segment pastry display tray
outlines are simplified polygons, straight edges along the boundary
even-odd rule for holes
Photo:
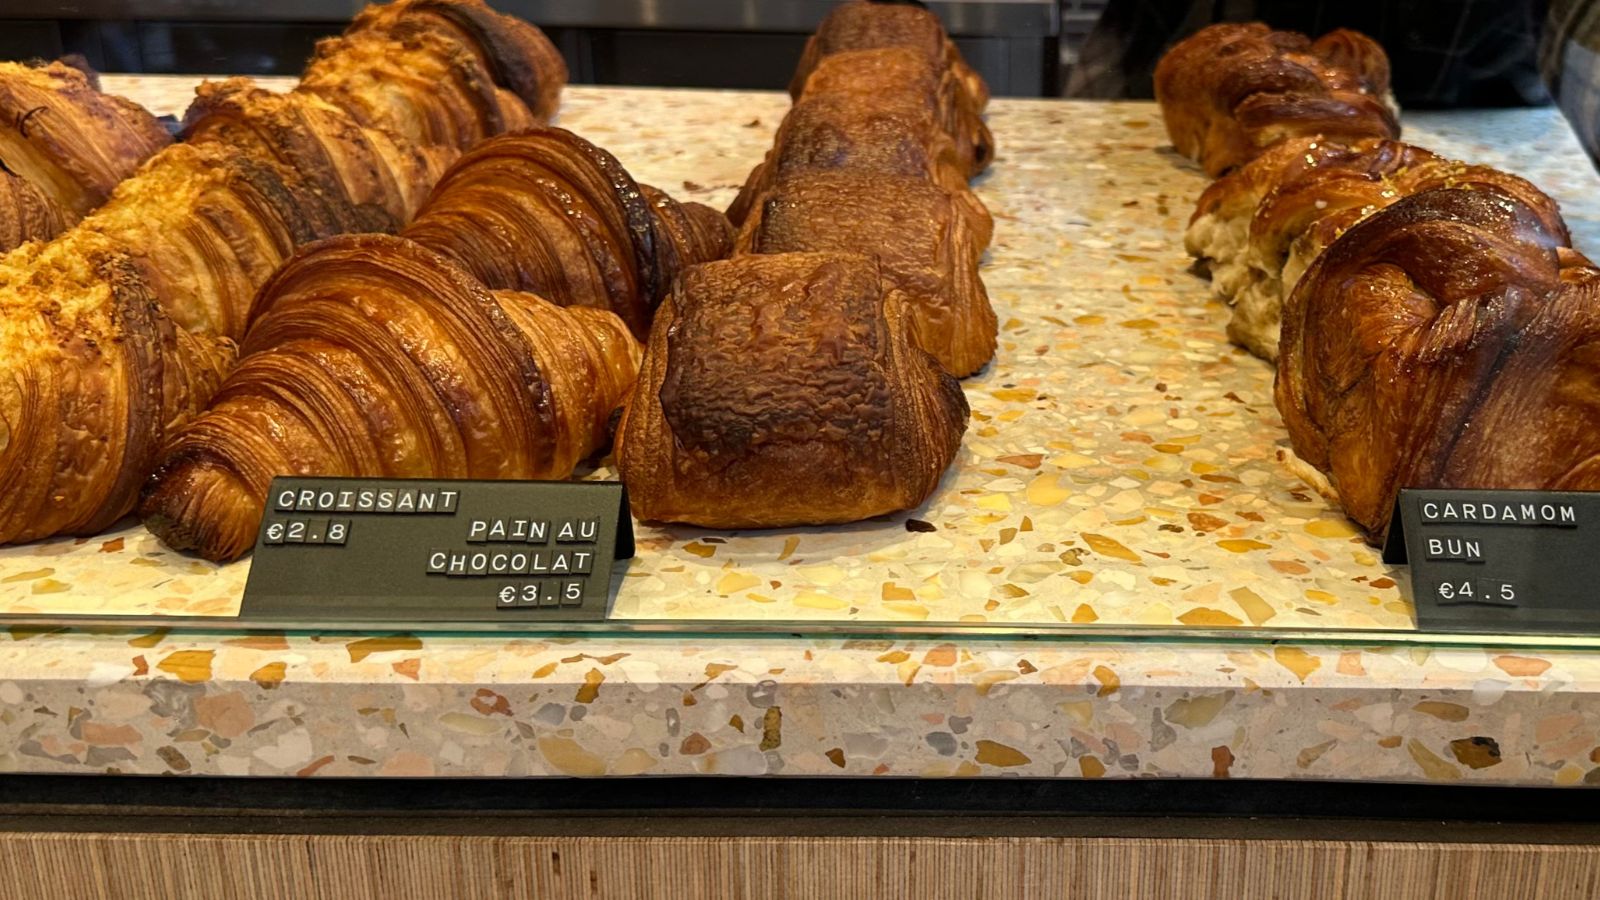
[[[636,525],[637,555],[615,580],[609,620],[587,626],[514,620],[451,628],[394,621],[383,631],[592,631],[708,635],[933,634],[1104,638],[1297,640],[1600,646],[1600,638],[1418,632],[1403,571],[1386,566],[1341,513],[1296,479],[1278,458],[1288,443],[1272,401],[1272,368],[1226,342],[1226,312],[1189,268],[1180,238],[1194,199],[1207,182],[1197,169],[1170,151],[1154,104],[996,100],[989,115],[1000,157],[975,188],[996,218],[996,238],[981,271],[1001,324],[996,362],[964,384],[973,414],[959,457],[931,501],[910,513],[838,527],[741,532]],[[170,551],[132,521],[105,534],[0,548],[0,629],[116,625],[225,630],[263,627],[237,615],[250,561],[218,566]],[[611,150],[638,178],[690,199],[724,206],[767,147],[788,100],[778,93],[571,88],[558,123]],[[1503,168],[1534,180],[1561,202],[1580,250],[1600,251],[1600,181],[1557,111],[1540,109],[1407,115],[1407,138],[1444,153]],[[105,85],[162,112],[180,112],[194,79],[108,77]],[[324,631],[349,626],[332,617],[271,626]],[[585,477],[615,477],[604,463]]]

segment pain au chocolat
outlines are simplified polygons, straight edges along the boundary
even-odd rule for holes
[[[738,256],[685,269],[658,313],[640,375],[620,425],[614,456],[639,519],[726,528],[773,527],[847,522],[915,507],[929,498],[958,449],[969,411],[959,384],[914,342],[907,302],[874,258],[831,252]]]
[[[910,5],[874,3],[856,0],[834,6],[807,43],[790,85],[791,96],[801,96],[810,75],[831,56],[845,52],[886,48],[903,48],[918,54],[922,65],[942,78],[949,77],[960,87],[961,101],[980,114],[989,100],[988,87],[981,77],[968,65],[945,31],[938,17],[928,10]]]
[[[779,253],[803,251],[871,252],[878,259],[883,274],[904,296],[910,307],[910,326],[914,340],[954,376],[965,377],[978,371],[994,356],[998,322],[977,269],[990,235],[988,214],[967,190],[956,195],[916,178],[843,170],[801,174],[781,182],[768,193],[742,228],[736,248],[739,253]]]
[[[781,124],[764,161],[753,169],[727,213],[733,224],[741,224],[762,195],[781,179],[812,171],[853,170],[921,178],[950,191],[966,191],[966,182],[982,168],[994,151],[994,142],[980,116],[969,112],[965,104],[945,107],[933,76],[921,57],[901,47],[843,53],[824,59]]]

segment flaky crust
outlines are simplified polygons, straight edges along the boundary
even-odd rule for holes
[[[367,5],[355,18],[345,36],[359,41],[374,33],[407,43],[427,35],[437,36],[471,53],[482,68],[489,83],[502,86],[521,101],[536,123],[548,122],[558,111],[560,93],[569,76],[563,57],[539,28],[513,16],[499,13],[480,0],[396,0],[392,3]],[[518,123],[502,122],[499,130],[512,131]]]
[[[393,222],[372,207],[354,207],[338,193],[290,168],[219,143],[177,144],[160,154],[115,192],[112,201],[56,241],[68,248],[85,241],[107,241],[134,257],[163,311],[184,330],[239,339],[244,334],[252,299],[258,286],[302,243],[338,233],[392,227]]]
[[[186,123],[191,142],[166,147],[120,185],[102,208],[47,244],[27,244],[0,262],[0,386],[0,481],[8,490],[0,505],[0,542],[100,529],[128,511],[163,439],[210,398],[232,358],[232,338],[244,335],[256,290],[299,244],[339,233],[397,228],[455,149],[447,145],[419,146],[405,136],[431,133],[413,119],[459,97],[455,83],[387,83],[382,73],[427,68],[442,53],[451,71],[478,68],[500,49],[467,46],[472,30],[440,25],[440,6],[491,16],[478,0],[413,0],[388,7],[384,25],[362,25],[363,38],[323,45],[312,70],[347,73],[355,85],[326,93],[301,90],[276,98],[239,81],[205,87]],[[489,100],[454,119],[464,133],[488,133],[513,121],[504,110],[519,109],[517,124],[531,116],[511,88],[482,73]],[[384,68],[370,79],[359,76],[363,59],[374,66],[377,54],[349,50],[370,40],[384,41]]]
[[[1318,135],[1330,141],[1351,142],[1367,138],[1398,138],[1400,125],[1389,95],[1389,66],[1381,48],[1369,38],[1346,29],[1328,33],[1314,42],[1295,32],[1274,31],[1262,23],[1211,25],[1172,47],[1159,61],[1154,76],[1155,91],[1170,137],[1179,152],[1197,161],[1213,178],[1250,160],[1266,148],[1287,137]]]
[[[916,342],[953,375],[964,378],[982,368],[994,355],[998,323],[977,270],[988,236],[969,225],[969,213],[956,197],[919,179],[842,170],[801,174],[774,187],[745,223],[735,247],[738,253],[779,253],[805,251],[863,252],[878,258],[884,276],[908,301],[911,332]]]
[[[106,528],[131,509],[143,474],[155,463],[165,432],[198,410],[235,357],[232,342],[195,335],[174,327],[162,310],[141,259],[95,232],[83,232],[74,242],[30,243],[0,261],[0,352],[7,376],[0,380],[0,541],[24,541],[59,533],[92,533]],[[36,302],[41,295],[52,298],[50,305]]]
[[[992,161],[995,149],[993,137],[982,117],[982,107],[973,103],[959,80],[949,70],[930,67],[924,56],[907,47],[886,47],[838,52],[823,57],[805,79],[797,99],[808,96],[851,95],[881,103],[885,94],[902,94],[911,100],[919,100],[930,107],[943,130],[951,136],[969,177],[979,175]]]
[[[938,118],[935,109],[924,97],[886,87],[880,96],[861,93],[810,94],[801,97],[787,114],[764,161],[753,170],[728,211],[729,220],[740,225],[756,202],[778,181],[804,172],[846,169],[883,174],[918,177],[953,191],[965,191],[971,169]]]
[[[838,252],[742,256],[685,269],[657,316],[639,379],[619,428],[616,459],[638,518],[726,528],[771,527],[848,522],[918,506],[932,493],[958,449],[969,409],[958,384],[913,342],[904,299],[870,258]]]
[[[1549,298],[1564,281],[1588,281],[1563,271],[1562,239],[1527,205],[1495,187],[1473,190],[1439,188],[1406,198],[1354,226],[1315,260],[1286,303],[1275,396],[1297,456],[1329,477],[1348,515],[1376,539],[1385,532],[1399,488],[1535,486],[1522,473],[1581,471],[1594,450],[1592,440],[1561,449],[1553,460],[1533,460],[1528,454],[1553,449],[1527,438],[1527,428],[1501,428],[1491,437],[1477,418],[1487,398],[1508,390],[1563,420],[1592,396],[1592,369],[1567,383],[1547,385],[1556,395],[1542,396],[1535,380],[1500,385],[1508,352],[1535,340],[1540,347],[1521,350],[1524,368],[1554,357],[1581,369],[1594,352],[1587,336],[1578,345],[1550,333],[1571,311],[1548,313]],[[1460,443],[1464,431],[1481,433],[1477,443]]]
[[[1282,299],[1317,255],[1357,221],[1405,197],[1442,186],[1466,189],[1497,188],[1523,202],[1564,246],[1570,240],[1557,203],[1522,178],[1488,167],[1464,164],[1402,142],[1376,139],[1347,145],[1311,138],[1287,140],[1216,182],[1202,196],[1186,240],[1192,252],[1206,253],[1204,236],[1220,234],[1245,235],[1230,257],[1213,261],[1213,285],[1234,307],[1228,334],[1237,343],[1268,360],[1276,360]]]
[[[147,525],[168,544],[216,560],[237,558],[252,546],[270,481],[274,475],[528,479],[561,478],[610,439],[609,422],[636,376],[641,351],[618,318],[601,310],[560,308],[522,292],[491,292],[451,261],[401,237],[364,235],[338,237],[307,247],[263,287],[256,324],[243,348],[244,356],[206,412],[177,434],[147,490],[140,512]]]
[[[1600,271],[1586,267],[1563,272],[1563,282],[1510,343],[1494,377],[1457,439],[1442,473],[1443,487],[1579,491],[1600,491],[1600,350]]]
[[[620,316],[641,340],[648,333],[653,313],[675,276],[684,266],[726,256],[732,245],[732,229],[722,214],[697,203],[680,204],[656,189],[639,185],[611,154],[565,130],[546,127],[493,139],[478,145],[447,171],[405,235],[457,261],[491,288],[531,291],[560,305],[582,305],[608,309]]]
[[[898,47],[915,51],[928,66],[942,74],[948,72],[960,85],[966,103],[980,113],[988,103],[989,93],[986,83],[966,62],[946,33],[938,17],[928,10],[908,5],[896,5],[865,2],[847,2],[834,6],[807,43],[790,85],[791,96],[800,96],[810,74],[826,57],[842,52]]]
[[[104,202],[116,185],[131,174],[144,160],[172,142],[168,132],[154,116],[130,101],[100,92],[90,74],[59,62],[36,65],[0,61],[0,180],[23,182],[0,189],[0,252],[8,251],[27,240],[47,240]]]
[[[367,227],[361,230],[392,231],[410,220],[443,170],[447,155],[426,152],[424,146],[394,139],[387,131],[361,126],[341,109],[309,92],[274,93],[256,87],[248,78],[202,83],[185,117],[182,140],[193,145],[216,144],[282,165],[323,192],[338,197],[342,203],[357,209]]]
[[[30,181],[0,169],[0,252],[4,252],[32,240],[46,240],[64,230],[75,218]]]

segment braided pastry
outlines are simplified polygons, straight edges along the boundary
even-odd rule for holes
[[[107,200],[113,188],[148,157],[172,142],[167,131],[156,118],[133,102],[100,92],[91,74],[56,61],[42,66],[0,61],[0,184],[0,253],[27,241],[49,239]]]
[[[969,410],[959,384],[913,342],[906,300],[870,257],[840,253],[786,253],[742,256],[685,269],[658,312],[638,382],[618,430],[615,458],[637,518],[723,528],[770,527],[847,522],[917,506],[933,492],[959,447]]]
[[[1406,196],[1439,187],[1473,189],[1492,185],[1528,205],[1564,246],[1570,241],[1556,203],[1525,180],[1488,167],[1467,165],[1401,142],[1374,139],[1347,146],[1312,138],[1288,139],[1213,184],[1202,196],[1185,239],[1191,253],[1209,261],[1215,291],[1234,306],[1227,333],[1236,342],[1269,361],[1277,359],[1280,312],[1284,297],[1316,256],[1354,223]]]
[[[256,321],[243,347],[243,359],[218,392],[208,410],[178,432],[146,492],[139,514],[166,544],[216,560],[235,559],[252,547],[271,478],[280,474],[340,476],[518,479],[560,478],[608,442],[611,416],[636,376],[640,350],[620,320],[604,310],[557,307],[525,292],[489,291],[451,261],[401,237],[341,236],[307,247],[263,287]]]
[[[1600,467],[1595,464],[1596,339],[1593,313],[1578,306],[1593,302],[1595,271],[1562,245],[1564,237],[1533,208],[1501,189],[1485,186],[1472,190],[1441,188],[1413,195],[1358,223],[1316,258],[1285,304],[1275,397],[1297,457],[1371,536],[1382,537],[1400,487],[1600,488]],[[1519,405],[1534,410],[1537,428],[1504,426]]]
[[[1272,30],[1262,23],[1210,25],[1171,48],[1159,61],[1154,76],[1155,92],[1171,139],[1178,152],[1197,161],[1212,178],[1248,161],[1285,137],[1318,135],[1329,141],[1351,142],[1365,138],[1398,138],[1398,112],[1389,93],[1389,66],[1382,49],[1368,37],[1349,30],[1334,31],[1313,42],[1299,33]]]
[[[612,155],[567,131],[552,127],[487,140],[463,156],[440,180],[436,190],[403,235],[455,260],[492,288],[530,291],[561,305],[587,305],[612,310],[642,339],[648,333],[653,313],[678,271],[684,266],[725,256],[731,247],[732,231],[723,214],[697,203],[680,204],[654,188],[637,184]]]

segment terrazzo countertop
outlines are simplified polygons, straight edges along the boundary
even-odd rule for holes
[[[743,534],[643,527],[614,609],[621,618],[676,621],[806,622],[1171,628],[1168,642],[951,638],[944,640],[603,635],[580,638],[242,635],[202,631],[204,616],[233,616],[248,563],[218,567],[166,552],[139,529],[0,550],[0,613],[84,612],[183,615],[176,630],[12,628],[0,648],[0,770],[336,775],[759,774],[1291,777],[1572,784],[1600,777],[1600,652],[1315,644],[1315,633],[1375,629],[1404,637],[1415,625],[1396,578],[1346,521],[1275,462],[1284,435],[1271,401],[1271,369],[1225,342],[1225,312],[1188,271],[1180,234],[1204,176],[1170,152],[1153,104],[996,100],[989,114],[1000,157],[976,188],[998,223],[983,276],[1002,323],[998,361],[965,385],[974,414],[961,456],[934,499],[913,513],[842,528]],[[788,102],[784,94],[569,88],[559,122],[612,151],[638,178],[685,198],[723,206],[764,152]],[[1526,175],[1561,200],[1581,249],[1600,250],[1600,182],[1555,110],[1408,115],[1409,140]],[[182,112],[191,80],[105,77],[104,85],[162,112]],[[1187,627],[1256,633],[1254,642],[1201,644],[1181,639]]]

